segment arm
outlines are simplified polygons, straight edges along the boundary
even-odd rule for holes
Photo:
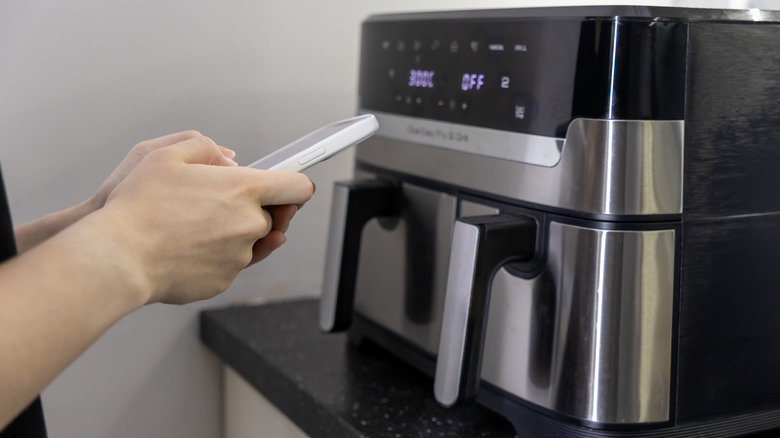
[[[15,227],[14,231],[17,249],[20,254],[38,245],[97,209],[90,199],[70,208],[54,213],[48,215],[28,223]]]
[[[0,389],[0,428],[4,427],[71,362],[121,317],[146,304],[155,302],[182,303],[211,297],[225,290],[242,268],[261,259],[283,243],[285,231],[296,205],[306,202],[313,193],[312,184],[305,175],[235,167],[210,140],[204,137],[194,137],[182,143],[150,153],[111,191],[103,208],[91,213],[37,246],[0,265]],[[273,211],[271,217],[264,206]]]

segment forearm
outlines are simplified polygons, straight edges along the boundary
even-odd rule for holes
[[[132,244],[132,240],[124,237],[120,228],[111,226],[112,221],[98,218],[92,215],[40,245],[0,265],[0,382],[0,430],[81,353],[114,323],[146,302],[146,290],[145,277],[125,246]]]
[[[53,213],[20,226],[15,227],[15,236],[18,253],[25,252],[50,238],[95,210],[96,210],[94,197],[90,199],[70,208]]]
[[[101,208],[85,215],[87,203],[59,213],[19,230],[21,254],[0,265],[0,430],[39,394],[61,371],[113,324],[127,314],[149,302],[184,303],[210,298],[226,290],[242,269],[266,256],[281,244],[294,208],[275,208],[275,216],[269,216],[266,207],[301,205],[313,195],[313,185],[307,176],[297,173],[266,171],[239,167],[209,138],[195,137],[145,155],[126,177],[116,172],[99,192],[108,193]]]

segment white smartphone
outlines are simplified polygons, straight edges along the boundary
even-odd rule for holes
[[[378,127],[377,117],[367,114],[336,122],[318,129],[266,156],[252,163],[248,167],[267,170],[279,170],[300,172],[318,163],[327,159],[351,146],[364,140],[374,134]]]

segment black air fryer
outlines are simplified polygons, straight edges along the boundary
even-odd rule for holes
[[[378,15],[363,23],[358,112],[376,114],[380,131],[356,150],[355,179],[335,184],[320,324],[324,331],[349,330],[351,341],[379,343],[432,377],[432,393],[446,407],[474,400],[508,417],[524,437],[729,437],[780,427],[780,227],[780,12],[600,6]]]

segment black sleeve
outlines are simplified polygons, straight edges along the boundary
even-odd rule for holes
[[[38,398],[0,433],[0,438],[46,438],[47,435],[40,397]],[[14,237],[13,227],[4,186],[2,179],[2,173],[0,170],[0,263],[16,254],[16,249]]]

